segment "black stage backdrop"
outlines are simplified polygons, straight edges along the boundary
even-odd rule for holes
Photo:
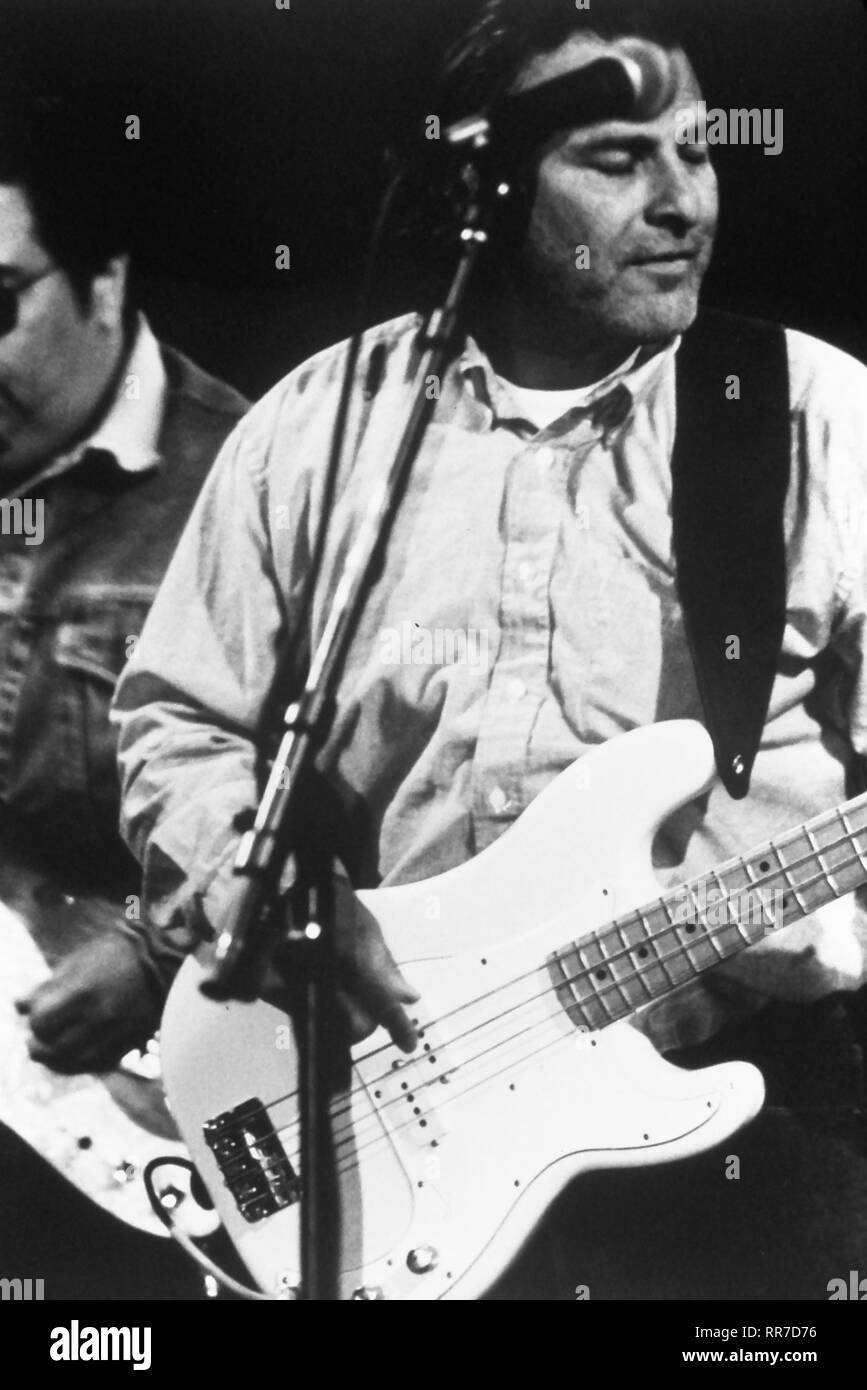
[[[432,87],[437,61],[475,5],[472,0],[287,0],[182,0],[5,0],[0,13],[0,68],[32,72],[47,87],[76,90],[101,107],[122,141],[126,115],[140,116],[142,138],[123,149],[135,211],[135,245],[141,299],[159,333],[254,397],[310,353],[347,334],[369,230],[383,183],[384,148],[435,108]],[[717,150],[724,210],[719,248],[706,288],[709,302],[786,322],[830,340],[867,360],[867,277],[864,273],[864,189],[867,182],[867,18],[859,0],[693,0],[696,59],[710,106],[784,108],[785,147],[775,159],[754,146]],[[417,271],[390,258],[373,302],[371,321],[413,307]],[[289,246],[291,269],[277,270],[275,247]]]

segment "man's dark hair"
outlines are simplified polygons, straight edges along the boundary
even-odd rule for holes
[[[431,111],[439,117],[442,128],[466,116],[489,108],[507,93],[533,57],[555,50],[575,33],[593,34],[608,40],[624,37],[641,37],[667,48],[685,47],[692,53],[701,32],[696,0],[591,0],[588,9],[579,9],[574,0],[481,0],[466,28],[446,54]],[[460,210],[467,195],[461,179],[462,158],[444,159],[441,143],[426,140],[416,132],[413,158],[407,158],[406,210],[399,230],[405,241],[421,250],[425,264],[453,251]],[[520,235],[530,190],[524,183],[499,229],[503,244],[513,244]]]
[[[129,250],[131,241],[130,202],[123,163],[124,125],[107,119],[105,113],[55,97],[7,88],[0,95],[0,183],[20,186],[29,197],[39,239],[47,252],[67,274],[82,308],[89,306],[92,281],[113,257]]]
[[[484,107],[505,94],[532,57],[555,50],[574,33],[590,33],[607,40],[630,36],[645,38],[670,49],[682,43],[684,16],[677,0],[590,0],[589,8],[579,9],[573,0],[486,0],[468,28],[452,47],[443,67],[440,96],[446,119],[453,120]]]

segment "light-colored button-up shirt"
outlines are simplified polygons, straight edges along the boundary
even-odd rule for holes
[[[445,377],[384,564],[347,662],[335,724],[322,760],[343,807],[356,882],[394,884],[430,877],[489,846],[566,765],[617,734],[664,719],[702,717],[676,589],[672,547],[670,463],[676,426],[676,343],[653,357],[633,359],[585,395],[587,409],[570,411],[539,431],[472,340]],[[227,443],[195,511],[117,694],[126,834],[144,865],[149,912],[164,944],[189,949],[196,904],[216,926],[223,920],[238,834],[233,817],[255,801],[252,731],[262,708],[279,633],[299,620],[298,599],[316,526],[345,351],[336,347],[305,363],[256,406]],[[654,850],[660,879],[668,887],[844,801],[847,763],[867,753],[867,695],[862,670],[867,593],[867,369],[831,347],[789,331],[793,471],[785,516],[789,568],[788,617],[783,654],[748,800],[736,804],[720,786],[668,823]],[[651,1014],[646,1025],[662,1046],[699,1041],[736,1010],[771,996],[803,1000],[864,981],[867,940],[853,899],[763,941]],[[317,641],[359,513],[390,458],[404,416],[416,320],[406,317],[366,336],[345,464],[331,520],[330,542],[311,620]]]

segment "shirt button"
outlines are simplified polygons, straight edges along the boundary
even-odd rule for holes
[[[536,463],[540,470],[546,470],[552,467],[556,461],[556,454],[553,448],[549,446],[541,446],[536,453]]]
[[[536,571],[530,562],[524,561],[519,566],[519,577],[523,585],[528,588],[532,586],[536,578]]]
[[[488,802],[492,810],[496,814],[502,814],[506,809],[509,803],[509,799],[503,788],[496,787],[489,793]]]
[[[515,678],[509,681],[507,688],[508,697],[515,702],[519,702],[524,699],[527,693],[527,688],[524,682],[519,678]]]

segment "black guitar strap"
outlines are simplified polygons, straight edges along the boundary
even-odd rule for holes
[[[790,420],[788,363],[784,330],[777,326],[705,310],[684,337],[677,359],[677,427],[672,463],[673,489],[673,539],[678,589],[707,727],[712,739],[721,780],[733,798],[746,797],[767,714],[785,629],[787,576],[784,531],[784,507],[790,476]]]

